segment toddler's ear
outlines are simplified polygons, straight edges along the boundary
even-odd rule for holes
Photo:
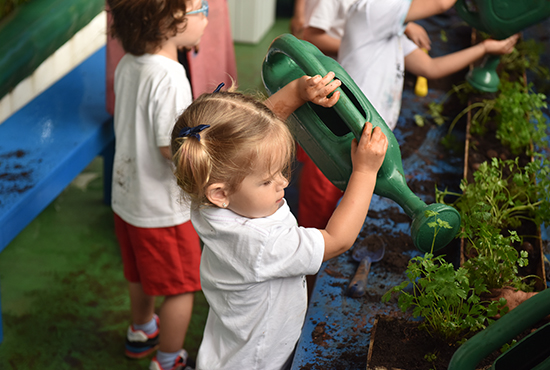
[[[229,203],[225,184],[220,183],[216,183],[208,186],[206,192],[206,196],[209,201],[213,204],[221,208],[226,208]]]

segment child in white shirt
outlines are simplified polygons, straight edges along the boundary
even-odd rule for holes
[[[294,140],[283,120],[307,100],[326,107],[334,106],[339,96],[338,91],[330,98],[326,97],[341,84],[331,71],[327,76],[303,77],[288,84],[264,103],[238,93],[224,91],[201,96],[180,116],[172,134],[172,148],[178,183],[186,196],[192,200],[191,219],[204,244],[201,262],[201,283],[210,308],[203,339],[197,359],[197,370],[237,369],[258,370],[288,369],[292,361],[292,355],[301,331],[307,308],[306,274],[316,274],[323,262],[344,252],[352,246],[364,222],[376,182],[376,175],[383,161],[388,142],[381,130],[367,122],[360,142],[354,141],[351,150],[353,170],[346,192],[325,229],[299,227],[284,198],[284,190],[288,185],[289,171],[294,151]]]

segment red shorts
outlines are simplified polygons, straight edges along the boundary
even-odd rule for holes
[[[142,284],[143,290],[146,294],[153,296],[170,296],[201,290],[199,269],[201,252],[199,238],[190,221],[180,225],[162,228],[143,228],[132,226],[115,214],[115,231],[120,245],[125,277],[129,282]]]
[[[342,196],[343,192],[329,181],[302,149],[299,145],[297,158],[303,163],[299,185],[298,212],[297,220],[299,225],[305,227],[312,227],[320,229],[325,229],[328,222],[334,211],[339,200]]]

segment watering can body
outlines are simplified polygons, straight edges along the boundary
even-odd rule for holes
[[[528,27],[541,21],[550,16],[550,1],[546,0],[458,0],[455,5],[455,8],[461,18],[471,26],[481,31],[489,34],[496,39],[504,39],[517,33]]]
[[[304,75],[325,75],[331,70],[341,82],[339,101],[331,108],[324,108],[311,103],[306,103],[295,111],[288,121],[289,128],[296,140],[327,178],[341,190],[345,189],[352,171],[352,166],[350,154],[351,142],[353,138],[360,138],[365,122],[369,121],[376,127],[380,127],[388,139],[388,149],[383,163],[378,173],[374,192],[378,195],[394,200],[413,220],[411,232],[416,247],[423,251],[430,251],[434,243],[434,250],[442,248],[454,238],[460,225],[460,216],[454,208],[438,203],[427,205],[409,189],[405,179],[399,145],[392,132],[359,88],[347,73],[335,60],[326,56],[313,45],[305,41],[299,40],[288,34],[280,36],[273,41],[264,60],[262,68],[262,78],[267,91],[271,95],[290,82]],[[434,230],[428,226],[428,220],[425,215],[426,210],[437,211],[439,218],[448,222],[452,228],[439,232],[434,238]]]

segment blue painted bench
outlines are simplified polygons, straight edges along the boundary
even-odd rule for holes
[[[62,192],[69,183],[99,155],[104,155],[104,201],[109,205],[114,151],[114,134],[111,115],[105,111],[105,48],[103,47],[0,125],[0,252],[47,206]],[[3,338],[0,312],[0,343]]]

